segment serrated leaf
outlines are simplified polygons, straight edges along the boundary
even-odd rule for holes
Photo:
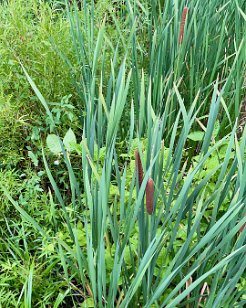
[[[59,137],[57,135],[53,134],[49,134],[46,139],[46,142],[47,146],[52,153],[56,154],[60,154],[62,151],[61,145],[60,144]]]

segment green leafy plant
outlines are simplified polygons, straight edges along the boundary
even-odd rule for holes
[[[82,151],[83,187],[79,185],[63,144],[58,137],[69,175],[72,207],[69,211],[65,205],[66,199],[55,182],[44,155],[45,167],[57,199],[62,209],[68,232],[70,238],[69,242],[58,238],[56,249],[63,265],[64,274],[68,275],[68,264],[78,264],[71,268],[73,275],[89,299],[92,295],[95,306],[113,305],[118,302],[123,307],[139,302],[148,307],[154,303],[169,307],[184,302],[188,294],[192,294],[192,301],[198,302],[205,278],[213,292],[207,296],[207,302],[231,304],[235,299],[227,294],[222,296],[231,284],[229,273],[234,273],[235,264],[238,264],[237,283],[245,268],[244,262],[238,262],[246,249],[243,243],[243,233],[237,233],[246,220],[240,215],[245,209],[245,192],[242,179],[245,165],[241,165],[243,173],[237,171],[245,151],[245,133],[240,146],[235,138],[236,125],[231,134],[209,146],[207,139],[213,129],[215,121],[211,122],[210,114],[197,165],[189,171],[180,186],[180,173],[182,169],[182,151],[193,123],[199,111],[195,111],[196,100],[188,112],[183,107],[177,87],[176,92],[180,102],[184,125],[179,137],[176,137],[181,111],[176,121],[169,147],[167,159],[164,163],[162,140],[164,129],[164,118],[149,114],[146,147],[143,167],[145,175],[135,200],[131,198],[135,189],[135,178],[132,173],[130,200],[125,204],[127,165],[121,165],[116,150],[116,135],[119,128],[119,119],[117,115],[122,114],[122,104],[111,105],[106,128],[106,154],[100,174],[96,163],[90,155],[89,139],[82,138]],[[214,166],[208,174],[196,186],[192,185],[193,180],[208,160],[226,140],[229,140],[224,161],[219,165]],[[147,215],[144,204],[144,195],[147,182],[151,175],[154,186],[153,215]],[[203,193],[208,181],[215,171],[219,171],[214,192],[207,196]],[[27,73],[25,73],[53,122],[53,118],[44,99]],[[21,210],[22,215],[31,223],[49,240],[45,230],[26,213]],[[115,182],[119,192],[119,198],[116,193],[113,203],[109,203],[112,177],[115,177]],[[109,249],[113,264],[109,281],[107,278],[106,251]],[[212,204],[213,208],[207,226],[203,228],[202,220]],[[230,199],[226,212],[220,214],[220,208],[227,195]],[[180,234],[177,229],[184,224],[186,230],[179,245],[176,241]],[[133,247],[131,238],[136,230],[138,224],[138,239],[137,246]],[[128,89],[122,74],[119,86],[123,92]],[[221,96],[214,96],[211,103],[211,111],[215,108]],[[230,154],[235,143],[237,150],[230,168]],[[167,176],[168,190],[163,187],[163,178]],[[185,285],[192,275],[194,281],[185,289]],[[80,244],[83,237],[87,238],[85,248]],[[16,202],[9,197],[15,208],[20,210]],[[78,232],[81,221],[85,231]],[[119,287],[119,279],[125,282],[123,288]],[[164,252],[163,258],[157,262],[159,255]],[[81,197],[81,190],[84,190],[84,201]],[[130,264],[126,252],[129,248]],[[142,146],[139,138],[138,146],[141,150]],[[218,93],[215,85],[214,93]],[[228,167],[230,172],[226,173]]]
[[[24,256],[26,270],[23,281],[19,282],[16,293],[20,292],[19,301],[25,305],[44,305],[84,307],[231,307],[243,305],[244,298],[245,246],[246,200],[246,150],[246,128],[238,141],[236,132],[238,124],[236,119],[243,90],[241,68],[245,66],[243,34],[246,26],[241,11],[242,2],[210,1],[206,7],[201,1],[190,1],[188,13],[182,26],[182,40],[179,44],[181,15],[185,4],[159,1],[128,1],[98,22],[95,17],[96,5],[93,1],[84,3],[80,12],[66,1],[66,17],[70,24],[74,62],[60,49],[59,53],[68,66],[74,86],[79,96],[78,108],[81,126],[79,131],[60,115],[59,106],[50,104],[24,64],[22,68],[31,88],[45,110],[49,129],[41,148],[46,180],[43,188],[41,181],[34,177],[27,185],[26,192],[19,198],[1,181],[0,186],[4,200],[22,219],[17,224],[17,235],[3,244],[5,250],[12,249],[14,256]],[[44,198],[47,210],[36,210],[33,193]],[[34,286],[37,278],[43,279],[41,300]],[[59,173],[51,163],[58,157],[61,162]],[[109,39],[112,27],[119,37],[116,42]],[[24,242],[23,248],[13,244],[20,239]],[[31,244],[35,257],[28,251]],[[60,182],[61,172],[66,186]],[[13,233],[14,225],[6,228]],[[234,33],[234,42],[229,38]],[[8,293],[6,304],[11,299]]]

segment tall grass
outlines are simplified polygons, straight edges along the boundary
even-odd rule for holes
[[[54,220],[53,230],[48,232],[13,199],[1,184],[2,190],[16,209],[41,235],[43,239],[53,244],[66,284],[64,295],[73,299],[75,306],[91,300],[95,307],[199,307],[199,303],[206,307],[239,307],[243,305],[243,289],[240,282],[246,266],[245,255],[246,249],[245,240],[246,228],[241,229],[245,222],[246,202],[246,129],[239,141],[236,136],[238,115],[243,83],[242,67],[245,68],[245,23],[239,9],[245,2],[223,1],[215,2],[190,1],[182,42],[178,43],[181,17],[185,2],[159,1],[142,2],[128,0],[120,12],[112,13],[112,19],[119,34],[119,42],[111,42],[107,34],[107,17],[98,25],[94,17],[94,2],[88,4],[85,0],[81,12],[67,3],[67,14],[71,27],[71,36],[80,71],[76,72],[65,53],[60,53],[69,66],[81,99],[81,123],[84,133],[80,136],[82,180],[77,177],[68,152],[60,139],[63,157],[69,178],[70,194],[63,191],[56,182],[44,149],[43,158],[54,201],[51,205],[58,209],[62,221],[59,226]],[[55,127],[55,123],[49,105],[23,66],[24,73]],[[31,300],[32,266],[26,286],[28,304]],[[103,61],[112,47],[111,67],[107,71]],[[126,20],[129,36],[124,38],[124,31],[120,29],[121,17]],[[200,129],[203,137],[193,141],[190,135]],[[139,180],[139,174],[135,167],[140,165],[141,160],[143,179]],[[211,159],[215,156],[218,162],[211,167]],[[207,285],[209,290],[205,295],[202,290]],[[123,58],[118,68],[118,57]],[[208,190],[212,181],[212,189]]]

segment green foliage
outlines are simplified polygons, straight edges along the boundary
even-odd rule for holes
[[[185,2],[159,1],[130,1],[124,2],[96,1],[84,1],[81,10],[66,3],[31,1],[23,8],[23,1],[17,0],[1,6],[3,36],[2,49],[14,63],[11,77],[9,69],[2,64],[0,68],[5,74],[6,85],[2,86],[2,108],[0,129],[6,131],[6,123],[13,126],[11,140],[26,142],[22,155],[31,163],[9,171],[5,159],[0,172],[1,242],[0,304],[5,307],[63,307],[239,307],[244,301],[245,273],[246,193],[246,129],[239,141],[236,136],[239,107],[244,91],[242,68],[246,65],[244,1],[209,1],[206,6],[202,1],[189,1],[189,11],[182,44],[178,44],[181,15]],[[145,189],[150,177],[154,182],[153,215],[147,214]],[[20,106],[29,115],[27,132],[23,133],[20,122],[12,120]],[[135,153],[138,149],[143,170],[143,180],[141,184],[136,169]],[[6,40],[7,22],[11,25],[13,42],[24,39],[28,45],[12,43]],[[10,159],[20,160],[19,152],[9,147]],[[16,85],[12,96],[9,89],[14,80]],[[27,39],[30,34],[35,40]]]
[[[38,1],[11,0],[7,3],[0,4],[0,14],[1,18],[0,25],[0,50],[1,54],[0,69],[1,80],[0,93],[0,133],[2,137],[0,141],[0,148],[1,164],[16,166],[18,162],[24,159],[25,153],[26,138],[31,134],[32,126],[36,126],[43,120],[37,100],[30,89],[29,85],[23,75],[19,61],[25,65],[39,87],[45,92],[46,96],[49,101],[60,101],[61,97],[74,92],[69,70],[54,48],[53,43],[57,44],[69,54],[71,54],[69,31],[69,25],[63,17],[51,9],[48,5]]]
[[[64,137],[63,142],[65,149],[69,152],[71,152],[75,150],[81,151],[81,147],[79,147],[79,144],[77,144],[75,135],[71,128],[69,128]],[[52,153],[57,154],[61,154],[62,152],[62,147],[60,143],[60,140],[58,136],[54,134],[49,134],[51,135],[48,135],[46,140],[47,144],[47,146]]]

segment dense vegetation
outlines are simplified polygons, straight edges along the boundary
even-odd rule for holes
[[[246,0],[201,0],[179,1],[173,0],[79,1],[72,1],[10,0],[0,2],[0,134],[0,307],[229,307],[243,307],[246,302],[246,240],[246,131],[245,127],[246,111]]]

